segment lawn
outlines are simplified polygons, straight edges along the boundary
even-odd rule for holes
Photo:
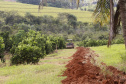
[[[65,69],[65,65],[70,59],[67,58],[71,56],[75,53],[76,49],[64,49],[62,50],[58,50],[58,53],[54,53],[49,55],[44,58],[46,59],[41,59],[39,63],[36,65],[25,65],[11,66],[7,66],[9,65],[0,68],[0,84],[61,84],[61,80],[62,80],[66,77],[62,77],[60,76]],[[7,62],[8,64],[8,61]]]
[[[113,66],[117,68],[118,68],[118,69],[126,72],[126,65],[125,67],[126,59],[126,54],[125,45],[123,44],[114,44],[116,45],[112,45],[109,49],[107,46],[91,47],[92,51],[93,49],[98,55],[99,53],[99,58],[98,56],[97,61],[107,63],[105,64]]]
[[[28,12],[36,16],[49,15],[56,17],[58,17],[56,16],[60,13],[65,13],[63,12],[68,13],[75,15],[77,17],[78,21],[87,22],[92,22],[92,12],[86,11],[77,10],[67,9],[62,8],[48,7],[44,7],[44,9],[41,9],[39,14],[38,12],[38,5],[22,4],[24,3],[12,2],[0,1],[0,10],[3,11],[14,11],[19,12],[17,13],[23,16],[26,15],[24,14]]]

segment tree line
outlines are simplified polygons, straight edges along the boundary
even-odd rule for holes
[[[11,52],[12,56],[11,61],[12,64],[23,64],[36,63],[41,59],[39,58],[43,58],[48,54],[52,52],[56,49],[56,45],[58,50],[59,49],[65,48],[65,44],[68,38],[70,38],[74,40],[74,41],[91,40],[89,41],[96,40],[107,40],[109,36],[108,35],[108,30],[107,26],[105,26],[101,27],[100,24],[96,24],[83,22],[77,21],[77,19],[74,15],[66,13],[61,13],[57,15],[59,16],[55,18],[51,16],[47,16],[47,15],[37,17],[29,13],[26,13],[25,16],[21,16],[15,12],[14,11],[8,12],[6,12],[0,11],[0,55],[1,61],[4,62],[4,52]],[[39,52],[39,53],[37,52],[38,50]],[[34,57],[33,55],[34,53]]]
[[[47,6],[45,5],[52,7],[65,8],[69,8],[69,4],[68,1],[58,0],[55,1],[55,2],[51,0],[48,0],[47,3],[43,3],[44,6]],[[39,5],[40,4],[40,0],[17,0],[18,2],[30,4]]]

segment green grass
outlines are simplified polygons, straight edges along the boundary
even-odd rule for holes
[[[113,66],[121,70],[126,72],[126,65],[125,67],[126,59],[126,54],[125,45],[123,44],[117,44],[113,45],[109,48],[107,48],[107,46],[92,47],[90,48],[93,49],[95,51],[97,51],[95,52],[99,54],[99,57],[97,57],[97,61],[106,63],[108,65]]]
[[[91,19],[92,15],[92,12],[86,11],[75,10],[69,9],[58,8],[52,7],[43,7],[45,8],[40,11],[42,13],[38,13],[38,5],[34,5],[26,4],[15,2],[10,2],[0,1],[0,10],[3,11],[17,11],[20,15],[24,16],[26,12],[30,12],[32,14],[36,16],[49,15],[56,17],[57,17],[58,13],[65,13],[63,12],[68,13],[75,15],[78,19],[78,21],[87,22],[92,22],[92,17]]]
[[[58,50],[58,53],[54,53],[49,55],[46,57],[44,58],[46,59],[41,59],[39,63],[36,65],[26,65],[10,66],[6,66],[2,68],[0,68],[0,84],[61,84],[61,80],[62,80],[66,77],[62,77],[60,76],[65,69],[65,65],[64,63],[69,61],[67,60],[71,60],[67,58],[73,55],[71,54],[74,54],[76,50],[77,49],[64,49],[62,50]]]

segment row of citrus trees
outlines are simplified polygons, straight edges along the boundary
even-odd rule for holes
[[[42,34],[39,32],[38,32],[31,30],[29,32],[25,32],[22,30],[20,30],[17,34],[8,39],[7,40],[8,35],[7,33],[5,34],[6,38],[5,39],[4,34],[1,34],[0,41],[0,59],[1,57],[2,61],[4,61],[3,56],[4,58],[4,53],[3,55],[4,50],[8,50],[10,51],[12,55],[11,60],[11,64],[23,64],[38,63],[40,59],[45,57],[48,54],[52,52],[56,49],[61,49],[65,48],[65,41],[63,37],[57,36],[50,36]],[[5,42],[7,41],[8,43]]]
[[[91,39],[87,40],[84,40],[79,43],[78,46],[90,47],[97,46],[107,45],[108,41],[109,40],[96,40]],[[123,44],[124,42],[124,40],[122,39],[117,39],[113,41],[112,44]]]

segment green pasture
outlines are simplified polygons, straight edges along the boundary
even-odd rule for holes
[[[60,8],[50,7],[45,7],[39,11],[41,12],[39,14],[38,11],[38,5],[22,4],[24,3],[12,2],[0,1],[0,10],[3,11],[15,11],[19,14],[23,16],[24,16],[26,12],[28,12],[36,16],[49,15],[56,17],[58,17],[56,16],[60,13],[65,13],[63,12],[68,13],[75,15],[77,17],[78,21],[87,22],[92,22],[92,12],[86,11],[77,10],[67,9]]]
[[[9,62],[8,60],[10,59],[7,59],[6,66],[5,65],[1,67],[0,68],[0,84],[61,84],[61,80],[62,80],[66,77],[62,77],[60,76],[65,69],[66,61],[67,63],[70,59],[67,58],[71,56],[75,53],[76,49],[64,49],[62,50],[58,50],[57,54],[56,52],[47,56],[43,59],[41,59],[39,63],[36,65],[23,65],[13,66],[9,66]]]
[[[125,71],[126,73],[126,65],[125,67],[126,61],[126,52],[125,45],[123,44],[114,44],[116,45],[111,45],[111,47],[109,48],[106,46],[92,47],[90,48],[93,49],[98,55],[99,53],[99,57],[96,58],[98,62],[103,62],[107,64],[108,65],[113,66],[119,69],[120,70]]]

